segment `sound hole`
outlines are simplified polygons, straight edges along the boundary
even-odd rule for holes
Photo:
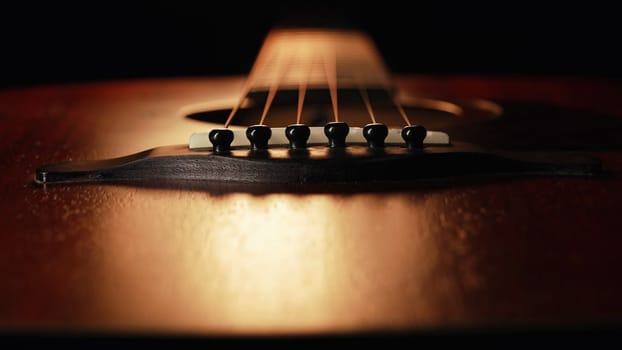
[[[426,126],[430,130],[441,130],[445,128],[497,117],[500,110],[494,108],[486,109],[487,105],[473,103],[458,105],[437,100],[421,99],[405,99],[401,101],[412,123]],[[322,126],[334,120],[329,91],[325,89],[311,89],[307,91],[302,117],[302,123],[312,126]],[[371,121],[358,89],[340,89],[338,94],[339,110],[339,119],[353,126],[363,126]],[[295,123],[298,94],[298,90],[281,90],[277,94],[266,119],[265,124],[275,127],[282,127]],[[390,127],[400,128],[404,126],[404,121],[387,91],[382,89],[369,89],[369,96],[377,121],[385,124]],[[258,124],[262,113],[267,96],[267,92],[253,92],[248,95],[246,103],[236,114],[231,125],[246,126]],[[186,116],[192,119],[217,124],[223,124],[231,112],[231,108],[195,112]],[[487,102],[496,107],[492,102]]]

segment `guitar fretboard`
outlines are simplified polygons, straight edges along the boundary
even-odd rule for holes
[[[270,32],[263,44],[248,78],[248,90],[268,90],[276,84],[283,89],[291,88],[296,89],[302,85],[313,87],[328,87],[335,83],[340,87],[388,88],[390,84],[389,73],[381,57],[372,40],[361,32],[348,31],[307,29],[287,30],[281,29]]]

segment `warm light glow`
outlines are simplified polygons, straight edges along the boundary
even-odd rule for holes
[[[429,213],[440,205],[412,195],[385,195],[363,194],[348,196],[274,194],[261,196],[247,194],[213,195],[198,191],[183,192],[151,189],[136,189],[125,211],[102,215],[99,230],[106,243],[101,249],[98,289],[93,295],[93,310],[104,310],[97,319],[102,327],[147,330],[167,329],[218,334],[302,333],[397,329],[430,325],[460,317],[462,310],[459,286],[443,267],[449,256],[438,255],[447,248],[438,246],[436,216]],[[127,188],[106,188],[111,198],[121,195]],[[184,196],[183,206],[175,206],[175,197]]]

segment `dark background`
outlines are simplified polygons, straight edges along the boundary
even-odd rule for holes
[[[399,73],[517,75],[574,76],[618,79],[621,75],[620,63],[622,55],[618,53],[620,27],[614,9],[593,3],[578,5],[502,1],[496,4],[466,2],[456,4],[449,2],[412,2],[389,0],[373,2],[368,5],[357,3],[326,4],[306,2],[279,4],[268,2],[161,1],[143,2],[28,2],[4,3],[0,5],[0,88],[35,84],[149,77],[230,75],[247,73],[264,37],[270,28],[288,18],[308,17],[337,18],[365,31],[373,37],[392,71]]]

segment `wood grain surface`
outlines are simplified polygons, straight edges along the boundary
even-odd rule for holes
[[[172,183],[161,186],[104,185],[36,186],[33,181],[35,167],[52,162],[116,157],[157,146],[186,143],[191,133],[205,129],[207,124],[181,116],[183,106],[206,101],[230,101],[241,87],[242,78],[146,80],[34,87],[0,91],[0,328],[7,330],[72,330],[220,335],[257,334],[314,334],[484,327],[617,324],[622,320],[621,236],[622,156],[616,149],[594,152],[603,162],[607,175],[596,178],[521,178],[486,180],[450,181],[439,185],[365,186],[353,191],[245,192],[227,186]],[[492,98],[521,102],[539,102],[622,116],[621,85],[601,80],[400,76],[396,83],[404,93],[415,95]]]

